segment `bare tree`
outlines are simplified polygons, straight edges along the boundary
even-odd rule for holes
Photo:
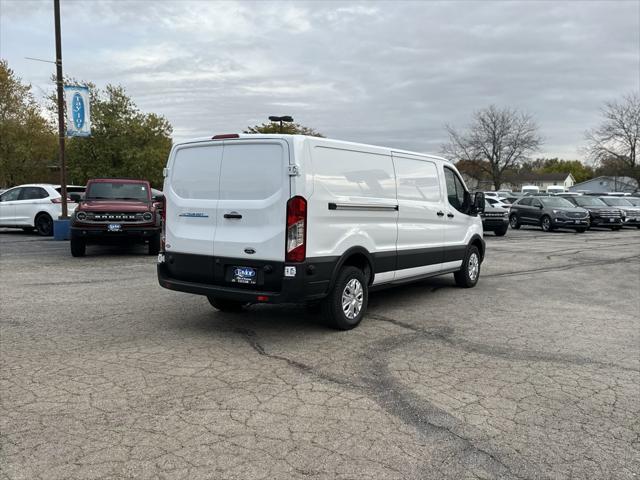
[[[503,175],[506,170],[516,167],[532,153],[539,150],[543,140],[538,133],[538,127],[530,115],[508,108],[502,109],[492,105],[474,113],[472,123],[466,131],[462,132],[449,125],[445,125],[449,136],[449,143],[443,146],[442,150],[444,154],[458,161],[464,160],[477,163],[480,169],[489,175],[497,191],[503,182]]]
[[[586,132],[586,139],[588,143],[587,151],[590,158],[600,165],[613,162],[621,166],[623,171],[633,177],[640,182],[640,166],[638,162],[638,150],[640,146],[640,96],[637,92],[623,96],[622,101],[607,102],[602,109],[603,122],[599,127]]]

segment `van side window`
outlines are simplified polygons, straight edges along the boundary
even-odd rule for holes
[[[466,214],[468,207],[465,203],[465,188],[461,181],[453,171],[448,168],[444,168],[447,192],[447,197],[450,205],[460,212]]]
[[[433,202],[440,202],[440,190],[436,165],[433,162],[394,157],[394,162],[396,167],[397,185],[397,195],[399,199]]]

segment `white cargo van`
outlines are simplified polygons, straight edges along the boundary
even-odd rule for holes
[[[458,285],[471,288],[477,283],[485,250],[480,212],[484,209],[484,195],[479,192],[473,200],[456,169],[446,159],[387,148],[305,136],[228,134],[179,143],[172,148],[165,171],[164,193],[166,202],[162,252],[158,258],[158,282],[165,288],[207,296],[212,305],[221,310],[237,310],[250,303],[320,302],[326,319],[338,329],[354,328],[365,314],[370,290],[452,272]]]
[[[540,192],[540,190],[538,186],[532,185],[523,185],[521,189],[521,193],[526,194],[536,194]]]

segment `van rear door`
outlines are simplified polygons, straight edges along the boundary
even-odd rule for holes
[[[284,261],[285,251],[286,204],[290,196],[290,181],[288,173],[289,157],[289,150],[287,142],[282,140],[239,140],[225,141],[220,176],[220,187],[214,241],[214,252],[216,257],[251,260]]]
[[[169,172],[165,181],[164,192],[166,200],[166,251],[212,257],[214,255],[213,244],[216,227],[219,181],[223,150],[223,143],[219,143],[197,143],[180,146],[174,151],[173,158],[169,163]],[[199,276],[210,280],[211,270],[203,265]]]

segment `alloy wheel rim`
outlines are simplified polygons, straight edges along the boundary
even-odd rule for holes
[[[43,216],[39,218],[38,223],[38,224],[40,231],[45,232],[45,233],[50,231],[51,223],[52,223],[47,217]]]
[[[479,261],[478,257],[476,253],[472,253],[469,258],[468,265],[468,274],[471,281],[475,281],[478,275],[479,271]]]
[[[358,279],[353,278],[348,281],[342,293],[342,309],[345,316],[351,320],[355,319],[359,314],[361,312],[364,301],[364,291],[362,285]]]
[[[549,230],[549,220],[548,218],[544,218],[543,221],[543,228],[545,231]]]
[[[515,216],[512,216],[510,222],[512,227],[513,227],[517,224],[517,220]]]

